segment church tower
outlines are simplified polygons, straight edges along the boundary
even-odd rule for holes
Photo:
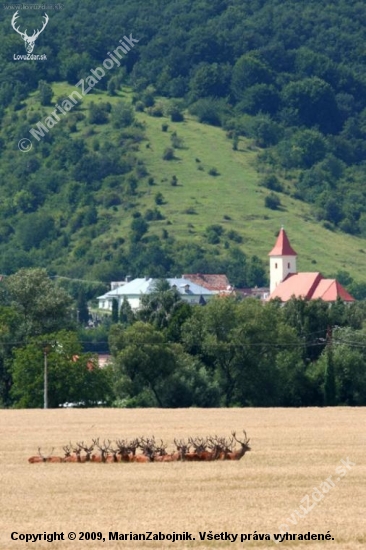
[[[287,276],[289,274],[297,273],[297,268],[296,263],[297,255],[291,246],[284,228],[282,227],[277,238],[277,240],[274,247],[269,254],[270,260],[270,293],[272,293],[279,283],[281,283]]]

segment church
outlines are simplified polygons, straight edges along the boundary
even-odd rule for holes
[[[334,302],[340,299],[344,302],[349,303],[356,301],[336,279],[327,279],[319,272],[297,272],[297,254],[291,246],[284,228],[281,228],[274,247],[269,254],[270,262],[270,292],[268,300],[278,298],[285,303],[293,297],[311,300],[320,299],[327,302]]]

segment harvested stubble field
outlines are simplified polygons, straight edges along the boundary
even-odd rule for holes
[[[241,533],[279,533],[280,524],[288,524],[292,533],[331,533],[334,541],[281,542],[280,547],[318,550],[324,547],[346,550],[364,548],[366,543],[366,471],[365,460],[366,438],[366,410],[361,408],[300,409],[125,410],[117,409],[0,411],[0,479],[1,483],[0,550],[24,548],[45,549],[104,549],[177,548],[223,549],[248,547],[275,548],[274,540],[259,542],[239,542]],[[244,427],[247,431],[252,449],[241,461],[107,464],[28,464],[28,457],[37,453],[38,446],[47,454],[55,446],[55,454],[62,454],[62,446],[71,441],[89,441],[97,437],[109,439],[151,435],[169,442],[172,450],[174,437],[217,435],[229,436],[232,429],[240,432]],[[9,539],[13,531],[21,533],[65,532],[65,539],[68,532],[102,532],[107,541],[61,541],[28,543]],[[189,532],[197,539],[192,542],[174,542],[108,541],[109,531],[123,533],[152,531],[156,533]],[[215,533],[228,532],[240,534],[235,543],[219,540],[200,542],[198,532],[211,531]],[[315,507],[311,494],[330,476],[334,484]],[[343,460],[349,459],[347,472],[341,480],[336,470]],[[308,514],[301,511],[301,499],[305,508],[312,507]],[[295,509],[304,517],[296,516]]]

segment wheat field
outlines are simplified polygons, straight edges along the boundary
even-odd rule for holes
[[[330,534],[332,540],[285,541],[279,544],[288,548],[313,548],[362,549],[366,543],[366,471],[365,460],[366,438],[366,410],[361,408],[303,409],[203,409],[170,410],[150,409],[128,410],[117,409],[0,411],[0,550],[27,548],[44,549],[106,549],[175,548],[179,549],[276,548],[273,536],[288,529],[291,534]],[[240,461],[109,464],[28,464],[28,457],[36,454],[39,445],[45,455],[55,448],[54,454],[62,454],[62,445],[82,440],[91,442],[91,438],[111,439],[152,435],[169,443],[172,450],[174,437],[217,435],[229,436],[233,429],[239,434],[244,427],[250,439],[251,451]],[[189,533],[196,540],[174,541],[109,540],[109,532],[122,534],[151,532],[155,534]],[[11,534],[49,534],[64,533],[64,540],[28,542],[11,539]],[[235,541],[219,539],[201,541],[199,533],[210,533],[238,535]],[[271,535],[271,540],[252,541],[254,532]],[[79,533],[90,533],[89,537],[103,536],[105,540],[79,540]],[[67,540],[67,533],[76,532],[76,541]],[[251,534],[250,541],[240,538]]]

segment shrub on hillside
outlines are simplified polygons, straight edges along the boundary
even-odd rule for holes
[[[164,150],[163,157],[162,155],[163,160],[165,160],[169,161],[174,159],[175,158],[174,151],[172,148],[167,148]]]
[[[279,209],[281,205],[281,202],[279,198],[275,193],[271,193],[270,195],[266,196],[265,201],[265,207],[270,209],[275,210]]]

